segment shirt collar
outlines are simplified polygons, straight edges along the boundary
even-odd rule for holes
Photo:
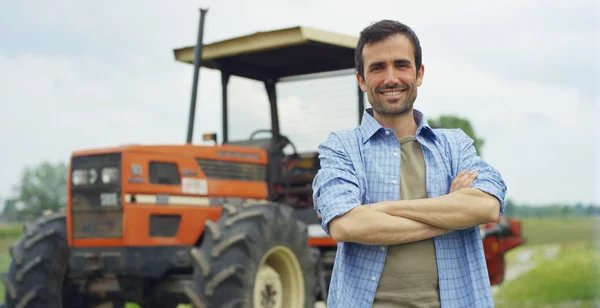
[[[379,131],[385,128],[373,117],[373,108],[369,108],[364,111],[362,120],[359,129],[362,135],[363,139],[363,143],[365,143]],[[435,133],[429,125],[426,118],[423,113],[418,110],[414,109],[413,111],[415,122],[418,126],[416,133],[416,135],[419,135],[435,137]]]

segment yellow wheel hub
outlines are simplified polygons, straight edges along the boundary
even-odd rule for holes
[[[305,300],[304,279],[301,267],[295,254],[288,248],[281,246],[275,246],[264,256],[255,279],[253,294],[253,307],[268,308],[296,308],[304,307]]]

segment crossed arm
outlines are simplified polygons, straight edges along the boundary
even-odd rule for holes
[[[456,191],[439,197],[426,199],[395,201],[388,201],[373,205],[372,207],[380,211],[390,215],[403,217],[448,230],[465,229],[473,226],[497,221],[500,214],[500,203],[496,198],[478,189],[467,186]]]
[[[494,215],[494,198],[476,189],[468,188],[476,178],[477,172],[471,173],[461,172],[453,182],[451,187],[450,194],[435,198],[400,201],[387,201],[356,207],[345,214],[332,219],[329,225],[330,234],[337,242],[355,242],[363,244],[388,245],[414,242],[442,235],[456,229],[462,229],[483,223],[498,220]]]
[[[501,194],[491,195],[478,188],[470,188],[478,174],[459,173],[453,182],[449,194],[438,197],[425,199],[394,201],[387,201],[361,206],[358,195],[358,181],[352,169],[352,163],[337,140],[331,138],[319,148],[321,148],[321,170],[315,181],[315,201],[317,212],[323,216],[323,227],[337,242],[354,242],[363,244],[384,245],[408,243],[439,236],[454,230],[463,229],[489,222],[497,221],[502,209],[499,199],[503,199],[504,182],[489,184],[502,187]],[[471,170],[481,169],[483,173],[484,182],[494,182],[487,173],[495,171],[476,156],[471,144],[466,144],[462,158],[465,163],[456,165]],[[319,189],[324,184],[328,184],[327,192]],[[335,210],[327,210],[323,207],[329,207]],[[320,204],[321,200],[328,200]]]

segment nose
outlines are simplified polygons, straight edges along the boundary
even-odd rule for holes
[[[384,84],[387,86],[397,85],[397,79],[395,75],[395,72],[393,68],[388,67],[385,71],[385,75]]]

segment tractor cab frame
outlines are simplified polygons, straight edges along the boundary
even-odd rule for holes
[[[239,76],[264,83],[270,106],[271,129],[272,135],[275,140],[281,137],[280,131],[276,85],[280,82],[299,80],[346,74],[355,67],[354,56],[357,41],[355,37],[300,26],[272,31],[255,33],[205,45],[201,43],[203,28],[201,21],[199,32],[199,44],[174,50],[175,60],[195,65],[195,71],[187,139],[188,143],[192,142],[194,123],[194,116],[198,69],[202,67],[219,70],[221,74],[222,96],[222,144],[257,144],[249,141],[230,142],[229,137],[228,100],[228,84],[231,76]],[[364,109],[364,96],[357,84],[358,102],[358,121],[360,122]]]

